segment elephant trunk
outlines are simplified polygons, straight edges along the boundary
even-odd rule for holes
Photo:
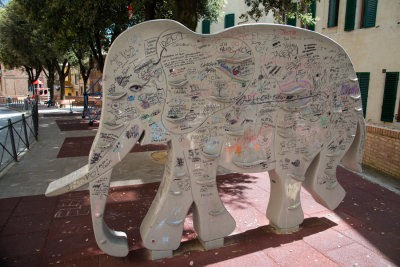
[[[50,183],[45,194],[47,196],[57,196],[76,189],[95,180],[111,169],[125,157],[136,143],[139,139],[144,130],[142,123],[138,120],[129,121],[117,128],[108,126],[107,123],[101,123],[97,134],[91,149],[89,159],[89,163],[81,168],[61,178]]]

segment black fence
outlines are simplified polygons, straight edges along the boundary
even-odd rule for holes
[[[14,161],[18,161],[20,154],[30,149],[31,145],[38,140],[38,105],[33,103],[31,110],[31,115],[27,116],[26,117],[23,113],[20,119],[13,122],[8,118],[8,125],[4,126],[0,128],[0,171],[7,167],[10,163]]]

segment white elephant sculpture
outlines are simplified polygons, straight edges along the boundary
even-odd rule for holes
[[[234,230],[235,222],[220,200],[216,184],[216,171],[218,165],[235,172],[270,172],[271,192],[267,213],[270,223],[281,232],[295,231],[304,218],[298,193],[302,185],[311,193],[315,200],[330,209],[335,209],[346,195],[336,178],[336,168],[339,163],[352,170],[361,171],[361,158],[365,136],[365,128],[359,87],[354,69],[346,52],[334,41],[317,33],[284,25],[258,24],[241,25],[212,35],[196,34],[178,23],[170,20],[157,20],[136,25],[122,33],[113,43],[107,56],[103,74],[104,96],[100,125],[90,153],[88,165],[50,184],[46,196],[60,195],[90,182],[91,209],[95,236],[99,246],[105,253],[115,256],[126,256],[129,252],[125,233],[113,231],[104,223],[103,217],[112,169],[122,160],[140,138],[142,144],[168,142],[168,152],[164,175],[156,197],[141,226],[140,230],[144,246],[151,250],[154,259],[169,256],[180,244],[184,220],[189,209],[193,205],[195,230],[206,249],[222,246],[224,238]]]

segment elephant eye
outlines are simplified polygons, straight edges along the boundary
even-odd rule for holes
[[[130,91],[134,92],[138,92],[142,90],[143,88],[143,86],[134,84],[135,85],[131,85],[129,88]]]

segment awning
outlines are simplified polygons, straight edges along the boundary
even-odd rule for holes
[[[32,83],[35,85],[38,84],[44,84],[44,82],[43,82],[38,79]]]

